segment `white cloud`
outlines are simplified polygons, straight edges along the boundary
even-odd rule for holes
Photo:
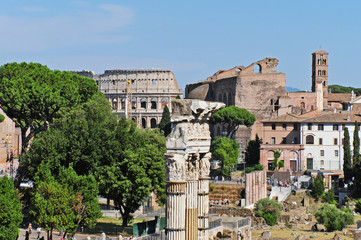
[[[125,34],[118,34],[123,27],[132,23],[134,15],[132,9],[119,5],[111,5],[105,4],[99,6],[95,11],[80,12],[76,15],[67,16],[65,12],[64,15],[41,17],[32,17],[28,16],[18,17],[0,15],[0,20],[2,36],[0,39],[0,51],[4,53],[11,52],[37,51],[55,47],[70,46],[75,46],[84,43],[108,43],[129,41],[131,37]],[[34,7],[33,11],[37,10]]]

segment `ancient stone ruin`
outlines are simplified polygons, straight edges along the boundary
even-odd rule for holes
[[[166,216],[167,220],[166,227],[166,235],[168,240],[190,240],[201,239],[208,240],[209,236],[208,232],[209,192],[209,177],[211,152],[209,152],[211,140],[209,129],[208,121],[212,113],[225,106],[223,103],[200,101],[202,100],[189,100],[176,100],[172,101],[172,130],[170,135],[167,139],[167,152],[165,156],[167,191]]]

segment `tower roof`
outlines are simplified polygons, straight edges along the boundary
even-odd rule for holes
[[[325,51],[320,49],[320,50],[313,52],[313,54],[327,54],[329,53]]]

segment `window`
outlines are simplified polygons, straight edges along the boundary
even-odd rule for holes
[[[312,123],[308,123],[308,130],[312,130]]]
[[[287,125],[285,124],[282,125],[283,129],[283,130],[287,130]]]
[[[324,129],[324,125],[322,124],[318,124],[318,129],[319,131],[323,131]]]
[[[339,154],[338,150],[335,150],[335,155],[337,158]]]
[[[322,160],[320,162],[322,167],[323,165],[324,167],[324,160]]]
[[[276,125],[274,124],[272,124],[272,130],[276,130]]]
[[[337,145],[338,143],[338,139],[336,138],[334,138],[334,145]]]
[[[324,150],[320,150],[320,156],[324,156]]]
[[[276,138],[274,137],[272,137],[271,142],[272,144],[276,144]]]
[[[283,137],[282,140],[282,144],[286,144],[286,137]]]
[[[336,124],[333,125],[333,130],[336,131],[340,130],[339,129],[338,125]]]
[[[293,126],[294,130],[298,130],[298,125],[296,124],[294,124],[294,128]]]
[[[292,141],[293,144],[298,144],[298,138],[296,137],[294,137]]]
[[[307,137],[306,135],[306,144],[314,144],[314,137],[312,135],[308,135]]]
[[[323,139],[321,138],[319,138],[319,145],[323,145]]]

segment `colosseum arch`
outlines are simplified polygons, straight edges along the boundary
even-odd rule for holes
[[[157,126],[157,122],[155,118],[151,118],[151,123],[150,121],[151,125],[151,128],[156,128]]]

